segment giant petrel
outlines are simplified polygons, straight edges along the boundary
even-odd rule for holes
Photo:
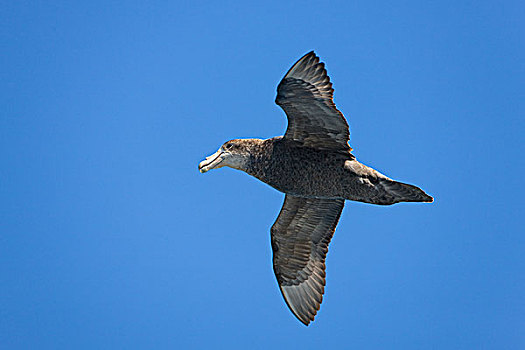
[[[288,125],[285,135],[267,139],[234,139],[223,144],[218,151],[199,164],[199,170],[204,173],[211,169],[227,166],[247,173],[286,194],[283,206],[271,230],[271,242],[273,253],[273,267],[282,294],[289,308],[298,319],[307,326],[314,319],[322,301],[325,283],[325,260],[329,244],[346,200],[350,200],[381,205],[389,205],[400,202],[432,202],[433,198],[418,187],[396,181],[357,161],[349,144],[349,130],[347,122],[333,102],[333,88],[324,66],[313,51],[298,60],[286,74],[278,86],[275,102],[287,113]]]

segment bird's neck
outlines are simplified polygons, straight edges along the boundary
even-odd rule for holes
[[[265,182],[265,176],[266,170],[270,165],[275,143],[278,138],[273,138],[264,140],[258,139],[251,146],[249,151],[250,153],[250,158],[247,162],[245,172]]]

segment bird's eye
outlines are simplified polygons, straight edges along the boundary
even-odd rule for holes
[[[227,149],[228,149],[232,148],[233,144],[228,144],[224,147]]]

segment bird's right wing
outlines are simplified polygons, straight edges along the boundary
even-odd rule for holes
[[[344,205],[344,199],[321,199],[298,197],[287,194],[280,214],[271,229],[271,240],[273,252],[273,268],[283,296],[290,309],[299,320],[306,325],[314,319],[322,301],[325,283],[325,260],[329,244],[334,232]]]

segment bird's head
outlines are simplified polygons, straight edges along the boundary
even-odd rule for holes
[[[219,168],[226,166],[240,170],[246,170],[246,166],[254,148],[263,141],[259,139],[235,139],[226,142],[221,146],[217,152],[205,158],[206,159],[199,163],[199,172],[204,173],[212,169]]]

